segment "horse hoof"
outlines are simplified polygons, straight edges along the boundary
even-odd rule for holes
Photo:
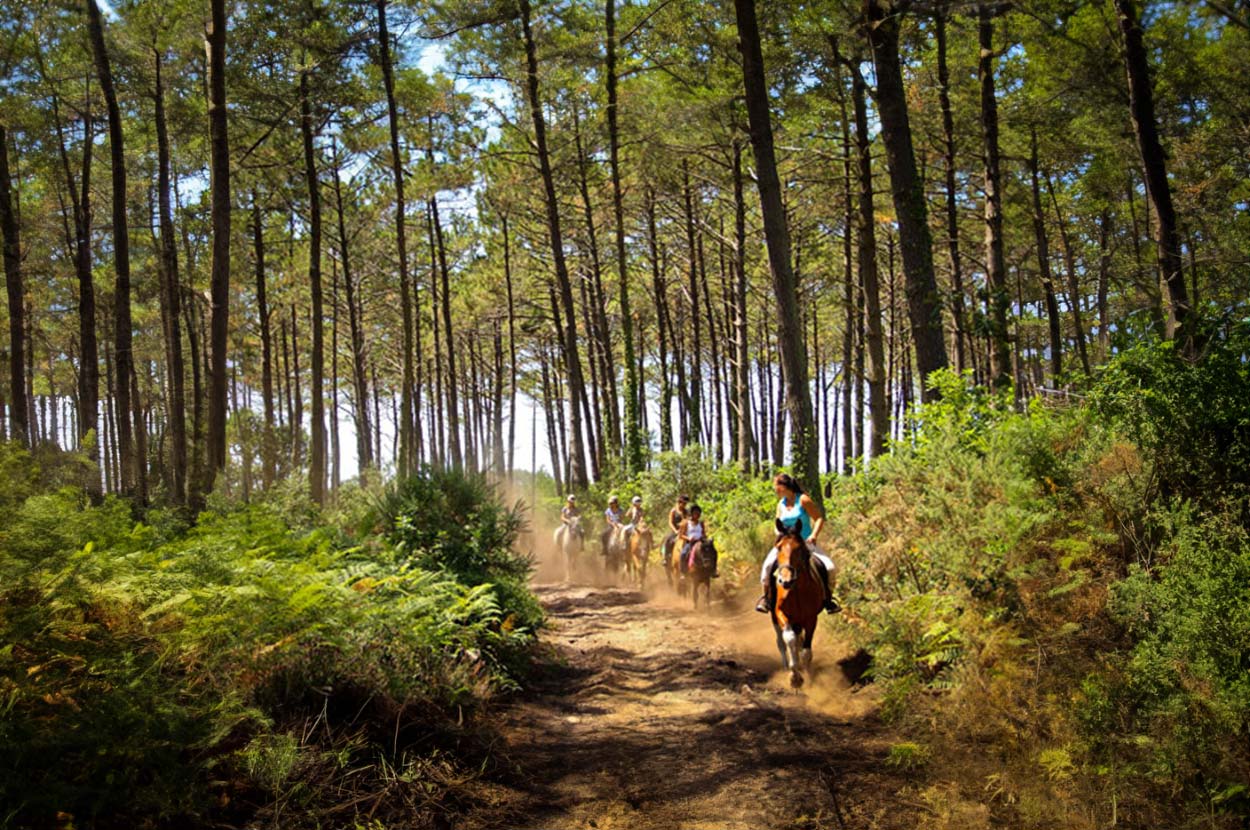
[[[802,674],[797,671],[792,671],[790,677],[790,684],[791,688],[796,690],[802,686],[804,682]]]

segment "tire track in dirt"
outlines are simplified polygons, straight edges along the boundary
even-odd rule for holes
[[[731,830],[750,828],[913,828],[924,825],[915,810],[893,799],[907,780],[882,762],[893,737],[878,718],[872,691],[853,691],[834,662],[841,654],[824,629],[816,635],[814,676],[800,694],[789,690],[782,675],[770,625],[762,615],[713,605],[713,612],[694,612],[661,589],[654,598],[625,588],[548,584],[534,589],[549,612],[551,625],[544,635],[549,654],[527,693],[498,712],[500,773],[474,787],[475,808],[457,825],[476,830],[640,829]]]

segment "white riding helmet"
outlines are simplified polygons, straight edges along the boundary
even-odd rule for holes
[[[643,501],[641,497],[636,495],[631,499],[631,503],[635,505],[640,505]]]
[[[575,503],[576,501],[576,496],[572,494],[569,494],[566,499],[567,502],[571,503]]]
[[[609,504],[618,504],[620,499],[615,495],[611,495],[608,501]]]

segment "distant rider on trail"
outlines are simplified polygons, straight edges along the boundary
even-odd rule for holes
[[[670,510],[668,516],[668,523],[670,531],[663,541],[662,546],[663,563],[666,568],[670,565],[674,546],[681,533],[681,526],[687,516],[687,506],[690,500],[688,495],[683,494],[678,496],[675,504]]]
[[[800,484],[792,476],[782,473],[774,478],[774,490],[779,498],[775,518],[788,528],[799,527],[801,535],[813,556],[824,566],[826,595],[824,610],[834,614],[841,608],[833,597],[836,566],[833,561],[818,545],[818,538],[824,526],[825,521],[823,512],[811,497],[802,492]],[[775,545],[767,556],[761,569],[760,578],[763,594],[757,603],[756,610],[766,614],[770,611],[773,603],[773,573],[779,553]]]
[[[695,543],[704,541],[709,538],[705,524],[702,519],[701,507],[696,504],[690,507],[688,517],[684,520],[679,529],[679,537],[683,543],[679,563],[679,572],[684,575],[690,568],[689,558],[691,550]],[[713,548],[710,552],[710,566],[712,578],[719,577],[717,552]]]
[[[601,545],[601,555],[608,556],[611,537],[624,527],[624,516],[621,510],[618,497],[613,494],[609,499],[608,506],[604,512],[606,526],[600,537]]]
[[[625,515],[625,519],[626,523],[624,527],[626,544],[628,545],[629,538],[639,525],[645,524],[645,519],[643,511],[643,501],[641,496],[636,495],[631,498],[631,506]]]
[[[561,521],[564,526],[567,527],[572,526],[573,520],[581,517],[581,512],[576,503],[576,496],[572,494],[567,496],[565,505],[561,509]]]

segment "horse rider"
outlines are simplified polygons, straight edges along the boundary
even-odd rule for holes
[[[702,516],[701,507],[697,504],[690,506],[688,516],[682,523],[679,530],[679,537],[683,543],[679,563],[679,572],[684,575],[689,568],[688,558],[691,550],[695,543],[706,541],[709,537]],[[717,563],[718,557],[713,548],[711,567],[711,578],[719,577]]]
[[[631,507],[626,511],[625,518],[626,523],[624,527],[626,543],[638,526],[645,523],[643,508],[643,500],[641,496],[636,495],[631,498]]]
[[[562,536],[571,528],[575,520],[581,518],[581,512],[576,503],[576,495],[569,494],[564,505],[561,509],[560,516],[562,527],[560,528]]]
[[[677,496],[676,502],[669,512],[668,521],[670,531],[663,541],[662,547],[664,566],[669,567],[673,550],[676,541],[680,535],[680,528],[687,515],[687,506],[690,500],[688,495],[682,494]]]
[[[788,529],[797,527],[810,553],[824,566],[826,595],[823,608],[830,613],[836,613],[840,608],[834,597],[834,580],[836,567],[833,561],[818,545],[818,538],[825,524],[824,513],[811,497],[804,493],[798,481],[787,473],[777,474],[774,480],[774,490],[779,498],[775,518]],[[767,614],[772,607],[773,587],[773,574],[779,550],[775,544],[767,556],[761,569],[760,578],[763,594],[757,603],[756,610]]]
[[[624,528],[624,515],[620,507],[619,498],[615,495],[611,495],[603,515],[606,522],[606,526],[600,537],[602,551],[602,555],[607,556],[609,545],[612,535]]]

